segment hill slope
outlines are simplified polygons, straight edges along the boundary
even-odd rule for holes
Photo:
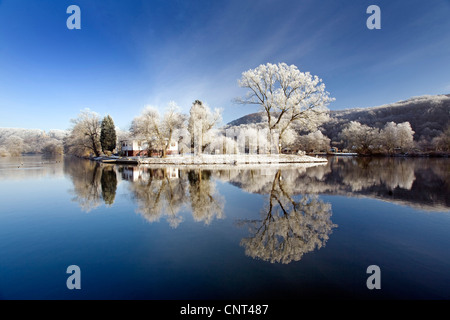
[[[338,136],[346,124],[351,121],[356,121],[373,127],[382,128],[386,123],[391,121],[399,123],[408,121],[415,132],[414,138],[416,141],[423,139],[428,141],[437,136],[450,124],[450,94],[445,95],[423,96],[376,107],[362,108],[356,108],[341,110],[334,110],[330,111],[331,120],[322,126],[322,132],[334,141],[338,140]],[[243,124],[256,123],[262,122],[262,113],[252,113],[228,123],[231,127]]]

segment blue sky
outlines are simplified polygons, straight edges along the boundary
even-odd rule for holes
[[[413,0],[396,1],[304,0],[285,1],[247,0],[186,0],[142,1],[90,0],[52,1],[0,0],[0,127],[15,127],[48,129],[69,129],[71,118],[76,118],[82,109],[89,108],[103,116],[109,113],[120,128],[127,129],[133,118],[148,104],[162,108],[173,100],[187,113],[193,101],[199,99],[214,107],[223,108],[223,124],[257,110],[255,106],[236,105],[231,100],[246,93],[236,84],[242,72],[268,62],[294,64],[302,71],[308,71],[322,78],[328,91],[336,100],[328,106],[332,110],[347,108],[377,106],[420,95],[450,93],[450,0],[417,1]],[[369,30],[366,26],[367,6],[377,4],[381,10],[381,30]],[[81,8],[81,30],[68,30],[66,8],[73,3]]]

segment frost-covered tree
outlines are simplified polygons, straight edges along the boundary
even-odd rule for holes
[[[327,111],[328,113],[327,105],[335,99],[329,97],[329,93],[325,90],[325,86],[320,78],[312,75],[308,72],[302,72],[294,65],[289,66],[284,63],[274,64],[269,63],[247,71],[242,74],[242,78],[238,81],[240,87],[248,89],[246,96],[236,100],[238,103],[259,105],[264,112],[268,129],[269,141],[276,133],[282,142],[291,139],[285,136],[294,132],[289,130],[295,127],[299,127],[310,130],[315,129],[322,123],[328,119]],[[279,153],[281,150],[281,146],[277,146]]]
[[[103,119],[101,123],[101,130],[100,139],[101,145],[103,152],[107,151],[112,152],[116,147],[116,143],[117,139],[115,127],[114,122],[111,116],[107,114]]]
[[[297,141],[297,143],[301,150],[303,150],[309,152],[316,152],[325,151],[329,150],[330,146],[330,139],[326,136],[319,130],[316,131],[299,137]]]
[[[290,127],[288,127],[284,132],[284,134],[279,137],[279,152],[284,149],[284,148],[293,146],[298,137],[298,133],[297,132],[294,128]]]
[[[225,132],[226,138],[227,144],[232,144],[229,146],[233,146],[233,140],[235,144],[235,151],[228,147],[228,153],[256,154],[263,154],[268,153],[268,131],[265,127],[258,124],[249,123],[251,124],[244,124],[237,126],[233,126],[225,128]]]
[[[244,136],[244,147],[249,154],[256,154],[260,151],[259,147],[264,144],[265,140],[267,140],[267,135],[261,133],[256,126],[252,125],[251,125],[244,127],[240,134]]]
[[[9,156],[20,156],[24,150],[24,141],[22,138],[15,136],[9,136],[4,142],[4,147],[7,151]]]
[[[148,106],[142,110],[140,115],[134,118],[131,124],[130,129],[130,133],[133,138],[141,139],[147,141],[148,145],[148,149],[149,155],[152,150],[157,148],[157,141],[155,141],[155,132],[161,127],[161,123],[159,111],[155,107]]]
[[[187,127],[188,126],[182,125],[184,126],[177,131],[178,141],[178,150],[180,154],[190,153],[191,149],[191,139],[189,131]],[[185,119],[187,118],[185,115]]]
[[[59,154],[59,155],[63,154],[63,146],[61,141],[55,140],[54,141],[50,141],[46,143],[42,149],[42,152],[45,154],[55,154],[53,155]]]
[[[3,156],[19,155],[23,153],[61,153],[62,140],[65,138],[68,132],[61,130],[50,130],[47,132],[43,130],[37,129],[11,128],[0,128],[0,155]]]
[[[156,108],[150,106],[145,108],[141,113],[141,114],[133,119],[130,129],[132,136],[144,139],[148,142],[149,150],[154,149],[161,150],[162,152],[161,156],[165,157],[171,141],[174,140],[178,141],[180,129],[182,130],[186,120],[185,116],[179,112],[178,106],[174,102],[170,102],[165,112],[162,117]]]
[[[392,122],[388,122],[385,126],[381,131],[380,134],[382,141],[384,147],[388,153],[392,153],[397,145],[397,138],[398,128],[396,123]]]
[[[397,126],[398,130],[397,134],[398,146],[404,151],[409,149],[413,147],[414,145],[414,141],[413,139],[414,135],[414,131],[413,131],[409,122],[402,122],[404,123],[399,123]]]
[[[10,156],[10,154],[8,150],[3,146],[0,146],[0,157],[6,157]]]
[[[191,139],[191,144],[194,148],[194,153],[201,154],[205,149],[213,140],[214,137],[216,136],[212,129],[221,121],[221,109],[216,108],[212,111],[206,104],[199,100],[195,100],[191,107],[189,116],[188,127]]]
[[[402,150],[406,150],[410,148],[414,145],[413,137],[414,133],[409,122],[405,122],[398,124],[394,122],[388,122],[385,126],[380,132],[380,140],[385,149],[389,153],[393,153],[394,149],[399,148]]]
[[[434,147],[436,151],[442,151],[446,152],[450,151],[450,124],[440,135],[436,137],[432,140],[432,144]]]
[[[341,135],[342,139],[346,142],[348,148],[353,150],[359,153],[366,154],[372,154],[376,150],[378,150],[380,142],[380,136],[379,129],[367,126],[360,123],[356,121],[352,121],[342,130]]]
[[[101,151],[100,137],[101,129],[101,122],[99,114],[88,109],[84,109],[76,119],[72,119],[71,121],[73,125],[69,133],[64,142],[64,145],[66,153],[82,156],[83,155],[94,154],[95,156],[99,156]]]
[[[175,141],[179,142],[182,138],[184,133],[187,119],[185,115],[180,112],[180,108],[174,102],[170,102],[164,115],[162,125],[163,131],[157,136],[160,141],[164,139],[165,143],[163,150],[163,156],[165,157],[168,148],[171,141]]]
[[[234,154],[239,153],[239,150],[238,145],[236,140],[221,133],[217,131],[216,130],[216,134],[213,138],[210,144],[205,148],[204,153],[213,154]]]

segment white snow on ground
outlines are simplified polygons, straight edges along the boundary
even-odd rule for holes
[[[288,155],[284,154],[268,155],[233,155],[199,155],[193,156],[189,155],[179,156],[174,156],[163,158],[148,158],[130,157],[129,159],[137,160],[141,164],[164,164],[187,165],[231,165],[254,164],[284,164],[307,163],[327,163],[327,159],[318,157],[314,157],[303,155]]]

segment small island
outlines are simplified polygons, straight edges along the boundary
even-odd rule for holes
[[[294,155],[286,154],[264,155],[215,155],[204,154],[200,155],[180,155],[164,157],[130,157],[110,156],[92,157],[88,159],[104,163],[132,164],[171,165],[183,166],[186,165],[261,165],[274,164],[278,165],[287,164],[305,164],[310,163],[314,164],[321,163],[327,163],[328,159],[316,156],[316,157],[305,155]]]

